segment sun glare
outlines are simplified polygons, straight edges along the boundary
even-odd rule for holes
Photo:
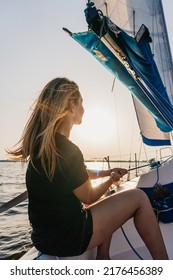
[[[115,137],[115,128],[116,127],[112,128],[111,123],[112,123],[112,119],[110,114],[104,110],[100,108],[96,109],[92,108],[94,109],[87,110],[89,111],[85,113],[81,129],[82,136],[84,136],[86,144],[98,145],[102,145],[108,143],[111,138]]]

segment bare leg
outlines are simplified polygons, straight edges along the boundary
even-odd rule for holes
[[[134,217],[134,222],[137,230],[150,252],[154,260],[155,259],[168,259],[167,253],[164,244],[159,226],[152,208],[147,196],[140,190],[135,189],[128,191],[122,192],[107,198],[90,207],[92,213],[93,221],[93,234],[89,244],[88,249],[104,244],[104,241],[112,235],[114,231],[115,231],[129,219]]]
[[[99,260],[108,260],[110,259],[109,252],[110,245],[111,241],[112,235],[108,237],[103,241],[104,242],[100,244],[97,249],[97,254],[96,259]]]
[[[160,230],[159,226],[156,220],[156,218],[154,212],[149,209],[140,208],[136,213],[134,217],[134,222],[137,230],[150,252],[154,259],[168,259],[162,236]],[[141,220],[142,217],[142,222]]]

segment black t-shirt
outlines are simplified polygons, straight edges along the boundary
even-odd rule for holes
[[[26,182],[29,198],[29,207],[28,209],[30,222],[34,228],[39,229],[59,228],[62,233],[67,230],[67,224],[70,228],[70,224],[75,220],[76,221],[81,219],[83,205],[75,195],[74,196],[73,190],[87,181],[88,175],[84,161],[83,156],[78,147],[61,134],[57,134],[57,149],[61,152],[61,156],[57,156],[57,165],[55,174],[53,180],[51,181],[47,178],[41,166],[40,161],[36,160],[34,162],[35,169],[31,163],[29,163],[26,175]]]

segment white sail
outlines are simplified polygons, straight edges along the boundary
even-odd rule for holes
[[[160,0],[119,0],[115,1],[111,0],[95,0],[94,3],[97,9],[101,10],[105,16],[109,17],[114,23],[131,36],[135,37],[142,24],[143,24],[148,28],[150,35],[152,39],[151,48],[153,55],[163,83],[165,87],[171,103],[173,103],[173,69],[171,53],[169,45],[168,36],[165,21],[162,4]],[[134,103],[141,133],[145,143],[149,145],[162,145],[163,141],[161,140],[166,140],[166,145],[169,141],[169,133],[163,133],[157,126],[153,118],[146,108],[144,108],[138,100],[134,98]]]
[[[161,146],[165,144],[162,143],[167,143],[166,145],[169,145],[170,143],[170,134],[168,133],[164,133],[157,127],[154,119],[151,115],[146,109],[146,108],[139,103],[134,97],[133,100],[135,108],[139,126],[141,135],[142,138],[144,143],[150,146]]]

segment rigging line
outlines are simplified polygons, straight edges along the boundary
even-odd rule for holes
[[[167,57],[169,57],[169,60],[167,60],[167,64],[168,68],[171,72],[169,79],[168,80],[167,78],[170,89],[172,88],[172,72],[173,68],[172,57],[170,45],[168,34],[167,25],[166,27],[166,22],[164,12],[163,6],[161,1],[160,3],[161,10],[163,17],[163,26],[165,31],[165,35],[163,39],[166,40],[167,44],[167,48],[166,53],[167,51]],[[173,97],[172,92],[170,93],[169,91],[169,95],[171,103],[173,102]]]
[[[111,92],[115,91],[114,90],[115,83],[116,79],[116,75],[113,80]]]
[[[148,158],[145,144],[143,142],[143,146],[146,159],[148,162]]]
[[[165,49],[167,46],[167,49],[164,57],[163,58],[163,53],[161,52],[162,46],[162,42],[161,44],[159,40],[158,43],[158,44],[160,52],[160,59],[162,67],[162,74],[163,72],[162,76],[165,87],[166,87],[166,82],[167,80],[170,87],[171,89],[171,85],[170,80],[171,79],[167,78],[167,74],[165,74],[164,68],[164,64],[166,63],[168,67],[169,70],[170,68],[169,66],[172,61],[171,54],[170,56],[170,51],[169,40],[166,27],[164,15],[162,4],[161,2],[160,5],[160,9],[162,12],[163,13],[159,13],[163,15],[163,28],[165,32],[164,32],[159,36],[162,36],[163,40],[164,43],[166,39]],[[168,56],[170,59],[170,64],[168,61]],[[169,98],[172,98],[169,96],[168,94]],[[155,25],[158,26],[158,24]]]
[[[104,2],[106,11],[106,16],[109,17],[108,14],[108,5],[106,1],[105,0],[105,4]]]
[[[165,59],[166,59],[167,68],[166,70],[170,72],[168,76],[167,72],[165,76],[165,71],[163,71],[163,73],[165,80],[165,86],[167,86],[167,91],[169,86],[170,91],[169,89],[168,95],[171,102],[172,104],[173,102],[172,84],[172,73],[173,67],[172,60],[172,56],[171,52],[169,39],[167,29],[164,13],[162,2],[160,4],[161,13],[163,17],[163,28],[165,32],[165,33],[162,34],[163,39],[164,43],[166,41],[165,47],[166,49]],[[167,85],[166,83],[167,80]]]
[[[116,8],[118,8],[115,6],[119,5],[117,3],[118,2],[120,1],[116,0],[116,3],[115,2],[114,6],[109,16],[109,18],[111,18],[113,13],[115,9]]]
[[[151,102],[156,108],[157,106],[157,110],[166,122],[170,127],[172,130],[173,128],[173,119],[171,114],[173,113],[173,108],[169,105],[167,101],[166,102],[160,94],[159,98],[160,96],[160,102],[157,101],[154,95],[154,98],[150,93],[148,89],[147,81],[143,76],[143,80],[136,80],[136,82],[140,87]],[[155,88],[152,88],[152,84],[150,84],[150,89],[154,94],[156,93],[152,90]],[[162,104],[159,103],[162,102]],[[163,111],[164,109],[164,113]]]
[[[133,35],[135,39],[135,32],[136,34],[135,29],[136,29],[135,26],[135,10],[133,10]]]
[[[116,10],[118,17],[117,21],[120,23],[117,25],[123,26],[120,28],[123,28],[126,32],[131,33],[130,30],[126,30],[125,26],[126,28],[126,26],[130,21],[132,17],[133,16],[129,17],[129,19],[123,24],[119,24],[121,23],[121,19],[122,17],[119,12],[119,8],[118,10],[119,5],[124,5],[124,3],[119,0],[116,0],[116,3],[114,5],[114,7],[113,7],[111,12],[109,16],[108,11],[108,7],[107,9],[108,3],[105,1],[104,5],[105,3],[106,7],[106,13],[107,17],[111,19],[113,13],[114,13],[116,7]],[[116,25],[116,21],[115,19],[115,23]]]
[[[124,21],[124,24],[120,24],[122,30],[123,29],[126,33],[131,34],[132,32],[128,29],[130,28],[126,29],[126,26],[129,22],[129,26],[132,18],[133,18],[133,15],[132,15],[130,16],[129,17],[125,23]],[[119,15],[119,19],[120,23],[121,23],[121,19],[120,21],[121,18],[121,15]]]
[[[148,160],[149,162],[147,153],[146,149],[146,145],[143,143],[142,138],[141,136],[140,146],[139,153],[138,162],[140,162],[140,159],[141,155],[145,155],[145,159],[148,163]],[[144,151],[143,153],[142,151],[142,147]]]
[[[133,15],[129,16],[129,17],[125,23],[123,25],[121,21],[122,15],[120,15],[119,11],[118,7],[119,9],[119,5],[124,5],[124,3],[119,0],[117,0],[115,4],[109,17],[111,19],[113,13],[116,7],[118,16],[117,22],[118,20],[119,24],[117,25],[120,25],[122,29],[128,33],[131,33],[129,29],[127,31],[126,26],[129,22],[130,25],[130,22],[133,17]],[[115,23],[116,25],[116,20]],[[117,3],[118,2],[120,3]]]
[[[162,69],[163,77],[162,77],[164,81],[163,80],[164,84],[166,84],[165,79],[164,68],[163,66],[164,62],[163,62],[166,58],[167,57],[163,58],[163,57],[161,45],[162,45],[159,39],[158,42],[158,46],[160,55],[161,67]],[[159,31],[159,27],[160,23],[161,13],[158,14],[160,15],[158,20],[158,17],[156,17],[156,31],[157,33],[155,34],[158,34],[158,39],[161,35],[162,37],[164,42],[164,37],[163,32],[160,36]],[[154,15],[156,15],[156,10],[155,8]],[[159,11],[160,9],[160,4],[159,6]]]
[[[131,171],[135,170],[146,167],[152,165],[149,163],[147,164],[146,164],[139,166],[133,167],[127,170],[127,171]]]
[[[124,236],[129,245],[135,254],[137,255],[139,259],[143,260],[143,259],[138,253],[133,246],[129,240],[122,226],[121,225],[121,229]]]
[[[138,159],[138,163],[140,160],[141,154],[142,146],[143,143],[141,138],[140,145]]]
[[[133,99],[135,99],[131,93],[131,95],[132,99],[135,112],[138,124],[139,129],[140,131],[140,124],[139,117],[137,111],[136,105],[135,104],[135,100]],[[142,134],[141,130],[140,132],[140,136]],[[142,135],[141,137],[141,143],[142,141]]]
[[[155,16],[151,17],[151,31],[154,37],[155,32],[154,17]],[[154,56],[155,50],[154,40],[152,40],[151,45],[152,53]],[[156,14],[154,10],[154,1],[152,4],[152,9],[154,16]]]
[[[143,8],[137,7],[139,8],[135,7],[135,10],[142,14],[142,15],[146,15],[144,14],[149,15],[150,15],[150,12],[146,12],[148,11],[141,9]],[[127,3],[129,1],[126,0],[126,2],[125,4],[122,0],[119,0],[120,4],[121,2],[122,4],[130,9],[134,9],[134,5],[130,4],[132,5],[128,4]]]
[[[160,165],[158,163],[156,167],[157,169],[156,170],[157,178],[156,176],[156,181],[154,185],[154,187],[156,187],[159,181],[159,169]]]
[[[118,0],[118,2],[122,5],[120,6],[124,6],[127,7],[130,11],[130,9],[133,10],[134,10],[134,6],[131,4],[126,4],[129,2],[126,0],[126,3],[124,3],[124,0],[122,1],[123,0]],[[139,8],[135,7],[135,11],[137,11],[141,14],[143,15],[147,14],[145,15],[150,15],[150,12],[145,11],[147,10],[142,10],[144,9],[137,7]]]
[[[166,162],[172,158],[173,158],[173,155],[172,155],[165,160],[160,163],[160,165],[164,164]]]
[[[117,127],[117,140],[118,144],[119,158],[121,161],[121,155],[120,140],[119,131],[118,116],[117,108],[116,103],[117,105],[116,98],[116,94],[114,93],[113,97],[114,95],[113,101],[114,99],[114,109],[115,107],[114,113],[115,111],[115,116],[116,122],[114,122],[115,129],[115,131]],[[116,138],[115,140],[115,145],[116,143]]]
[[[131,138],[130,151],[130,157],[131,159],[133,145],[134,141],[134,133],[135,119],[136,112],[134,112],[132,118],[131,134]],[[132,100],[133,98],[131,94]]]

